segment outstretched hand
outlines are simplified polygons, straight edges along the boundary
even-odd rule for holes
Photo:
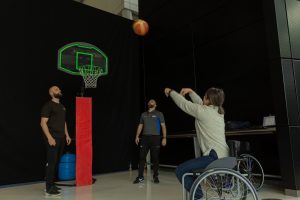
[[[182,88],[180,92],[181,95],[184,96],[187,94],[188,94],[193,91],[191,88]]]

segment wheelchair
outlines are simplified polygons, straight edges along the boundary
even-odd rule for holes
[[[227,142],[230,148],[230,153],[231,157],[227,157],[216,160],[210,164],[204,169],[200,169],[189,173],[185,173],[182,178],[183,200],[187,198],[187,193],[185,189],[184,181],[186,176],[195,176],[197,177],[190,190],[189,197],[190,200],[198,200],[196,197],[196,191],[202,191],[202,196],[201,200],[238,200],[258,200],[257,190],[258,190],[262,187],[264,180],[264,174],[262,166],[257,159],[249,154],[243,154],[239,155],[243,146],[246,151],[249,150],[249,143],[244,144],[239,141],[231,140]]]

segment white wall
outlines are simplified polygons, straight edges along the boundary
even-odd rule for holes
[[[82,3],[105,11],[108,12],[115,14],[117,14],[117,15],[121,12],[124,7],[123,2],[123,0],[84,0]]]
[[[138,13],[138,0],[124,0],[124,6],[125,8],[133,11],[137,13]]]
[[[108,12],[118,15],[119,15],[123,12],[120,12],[124,9],[134,11],[134,13],[138,13],[138,0],[83,0],[82,3],[105,11]]]

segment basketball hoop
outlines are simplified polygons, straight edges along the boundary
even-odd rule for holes
[[[103,70],[99,66],[83,65],[84,66],[80,66],[79,69],[80,74],[83,78],[85,84],[85,88],[96,88],[97,86],[97,80],[100,76],[104,74]]]

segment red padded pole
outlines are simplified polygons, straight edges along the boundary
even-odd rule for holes
[[[77,186],[92,185],[92,98],[86,97],[76,97],[76,184]]]

